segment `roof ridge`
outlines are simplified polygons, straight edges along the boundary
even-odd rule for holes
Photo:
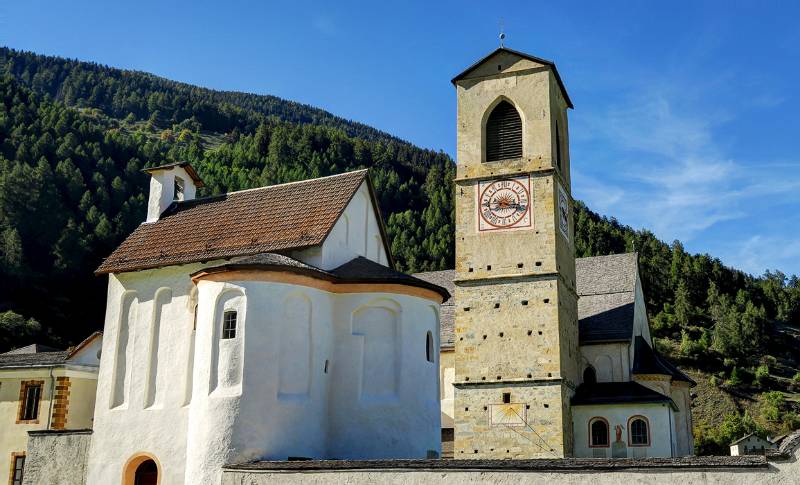
[[[367,168],[320,177],[315,178],[282,183],[227,192],[219,194],[182,201],[176,201],[175,204],[179,207],[192,205],[193,203],[210,201],[214,199],[224,198],[231,195],[244,193],[291,185],[295,184],[308,183],[315,181],[360,173],[365,173],[370,170]]]
[[[243,189],[238,191],[228,192],[219,195],[228,195],[249,192],[260,190],[297,184],[308,183],[315,181],[356,174],[365,173],[369,171],[368,167],[367,169],[362,169],[345,172],[342,173],[308,179],[282,183],[247,189]]]
[[[602,258],[616,257],[627,256],[633,256],[638,253],[635,251],[629,251],[631,252],[616,253],[605,255],[597,255],[591,256],[575,257],[576,261],[578,260],[582,260]]]
[[[592,292],[588,293],[584,293],[578,292],[579,296],[594,296],[609,295],[622,294],[635,293],[635,288],[633,289],[621,291],[601,292],[592,293]]]

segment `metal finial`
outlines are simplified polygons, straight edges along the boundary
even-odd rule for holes
[[[505,33],[504,32],[504,24],[502,18],[499,22],[499,28],[500,32],[499,36],[500,46],[502,49],[504,46],[504,41],[506,37]]]

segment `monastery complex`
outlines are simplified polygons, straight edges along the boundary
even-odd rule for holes
[[[568,112],[573,106],[555,63],[501,47],[453,78],[457,100],[456,256],[455,269],[409,275],[396,271],[368,170],[200,198],[195,195],[204,182],[188,162],[148,168],[151,179],[147,218],[95,271],[109,280],[104,330],[69,352],[32,347],[0,355],[0,411],[15,432],[2,434],[0,464],[11,472],[9,484],[174,485],[283,482],[288,471],[367,467],[430,469],[492,468],[497,474],[510,467],[584,467],[607,463],[667,463],[692,465],[693,446],[690,391],[695,382],[654,350],[635,253],[575,259]],[[762,467],[751,456],[725,466]],[[343,476],[348,483],[369,483],[374,478]],[[301,473],[289,481],[312,480]]]

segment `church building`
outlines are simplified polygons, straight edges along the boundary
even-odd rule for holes
[[[443,422],[453,424],[442,433],[446,440],[451,435],[454,458],[511,458],[683,456],[693,453],[689,388],[694,381],[653,351],[636,254],[575,259],[567,109],[574,107],[553,62],[501,47],[452,79],[457,91],[456,261],[454,271],[418,274],[420,278],[450,287],[455,298],[441,309],[443,334],[452,338],[452,357],[443,357],[441,362],[452,362],[452,371],[442,370],[441,377],[454,388],[452,395],[443,394]]]
[[[443,451],[457,459],[521,459],[575,457],[673,457],[693,454],[690,389],[694,381],[657,353],[650,333],[636,253],[575,259],[568,121],[572,103],[553,62],[501,47],[456,77],[458,143],[455,188],[455,269],[410,275],[396,271],[372,184],[366,170],[200,198],[195,193],[204,183],[188,162],[147,168],[151,178],[147,218],[95,271],[108,277],[107,306],[91,438],[86,457],[77,448],[69,462],[85,467],[85,483],[135,485],[220,484],[226,465],[262,460],[439,458]],[[36,470],[46,470],[48,457],[41,457]]]
[[[382,221],[367,170],[197,199],[193,196],[203,182],[188,163],[152,168],[148,218],[101,265],[96,273],[109,276],[103,359],[100,364],[93,434],[87,468],[88,484],[220,484],[223,465],[259,459],[324,458],[423,458],[440,456],[440,411],[438,379],[439,304],[450,296],[445,289],[394,270]]]

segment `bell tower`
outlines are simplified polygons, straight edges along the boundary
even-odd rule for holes
[[[458,101],[457,130],[455,309],[455,459],[494,458],[547,458],[572,456],[573,440],[570,400],[579,379],[578,327],[567,114],[572,105],[553,62],[501,47],[453,79]]]

